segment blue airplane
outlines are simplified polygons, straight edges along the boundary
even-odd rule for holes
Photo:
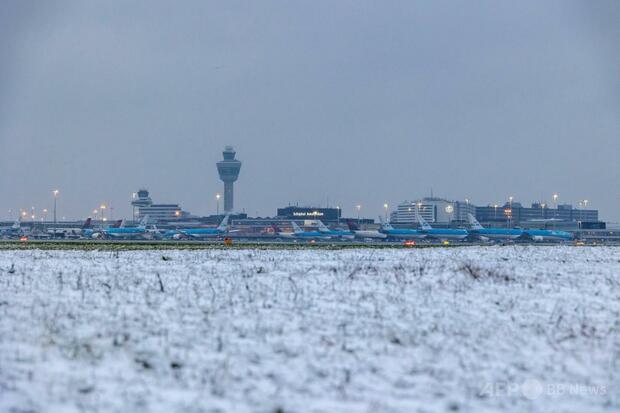
[[[220,236],[227,233],[229,230],[228,225],[230,214],[226,214],[224,218],[216,228],[196,228],[184,229],[172,231],[168,231],[163,235],[174,239],[179,239],[184,237],[197,239],[204,238],[212,238]]]
[[[348,230],[342,230],[338,229],[338,230],[331,229],[324,225],[322,221],[318,220],[318,228],[320,232],[333,238],[338,238],[350,240],[354,239],[355,235],[352,231]]]
[[[145,215],[142,219],[137,227],[124,227],[124,224],[122,220],[119,227],[109,227],[102,230],[101,231],[102,236],[105,237],[121,239],[143,238],[147,238],[149,233],[146,228],[147,222],[148,224],[149,215]]]
[[[389,223],[384,222],[383,218],[380,215],[379,218],[381,225],[379,231],[384,234],[389,238],[402,239],[421,239],[426,238],[427,234],[424,232],[418,230],[405,228],[401,229],[396,229],[392,227]]]
[[[551,241],[570,241],[574,239],[573,234],[564,231],[554,230],[530,229],[524,231],[524,237],[529,238],[536,242]]]
[[[511,240],[519,238],[523,236],[524,232],[522,229],[510,228],[484,228],[476,219],[472,214],[468,214],[468,220],[471,227],[469,231],[471,235],[477,236],[483,239],[500,240]]]
[[[464,229],[447,229],[439,228],[435,229],[430,226],[418,213],[417,208],[415,210],[415,214],[419,223],[421,228],[421,232],[432,238],[436,238],[442,240],[462,240],[468,236],[469,232]]]

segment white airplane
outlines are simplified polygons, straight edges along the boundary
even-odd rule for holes
[[[329,239],[332,237],[328,234],[324,233],[320,231],[305,231],[300,228],[294,221],[290,221],[293,228],[293,232],[284,232],[279,229],[277,225],[272,225],[273,229],[278,237],[286,238],[315,240],[318,239]]]
[[[356,238],[367,239],[386,239],[387,235],[377,230],[360,230],[357,224],[350,220],[346,222],[350,230],[354,234]]]

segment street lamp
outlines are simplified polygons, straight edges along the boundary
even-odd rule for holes
[[[219,208],[220,202],[219,202],[221,197],[220,193],[216,193],[215,197],[216,197],[217,210],[217,214],[215,215],[219,216]]]
[[[337,212],[337,224],[339,225],[340,216],[341,214],[340,210],[340,206],[336,206]]]
[[[107,220],[105,218],[105,209],[107,208],[105,204],[101,204],[100,207],[102,219],[103,221]]]
[[[51,192],[53,193],[54,201],[54,214],[53,212],[54,218],[54,231],[53,235],[55,238],[56,233],[57,219],[57,198],[59,194],[59,190],[57,189],[55,189]]]
[[[541,210],[542,216],[544,219],[545,215],[545,212],[546,204],[544,203],[541,204]]]
[[[498,204],[494,204],[494,219],[497,220],[497,212]]]
[[[388,219],[388,209],[389,207],[388,203],[384,203],[384,206],[383,204],[385,211],[385,220],[387,223]]]
[[[357,218],[359,224],[360,218],[360,211],[362,206],[360,205],[362,204],[358,204],[357,206],[356,204],[357,214]]]

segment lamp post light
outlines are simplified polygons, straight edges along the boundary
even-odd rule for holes
[[[388,203],[384,203],[384,206],[383,204],[385,211],[385,220],[387,223],[388,219],[388,211],[389,205]]]
[[[56,236],[57,216],[57,198],[59,194],[59,190],[57,189],[55,189],[51,192],[53,193],[54,201],[54,208],[53,212],[54,224],[54,231],[52,236],[54,237]]]
[[[336,206],[337,212],[337,223],[339,226],[340,214],[341,214],[340,211],[340,206]]]
[[[357,213],[357,219],[359,225],[360,218],[361,204],[357,204],[359,205],[356,205]]]
[[[101,204],[100,207],[102,220],[105,221],[106,221],[105,215],[105,211],[107,207],[106,206],[105,204]]]
[[[220,200],[221,196],[220,193],[216,193],[215,197],[216,197],[216,208],[217,214],[215,215],[219,216],[219,210]]]
[[[545,218],[545,211],[546,205],[547,204],[543,203],[541,205],[541,212],[542,218]]]
[[[494,220],[497,220],[497,212],[498,204],[494,204]]]

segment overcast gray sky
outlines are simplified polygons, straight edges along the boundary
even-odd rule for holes
[[[52,207],[51,189],[60,188],[59,209],[66,217],[83,218],[102,202],[114,205],[117,216],[130,216],[131,192],[147,186],[156,202],[177,202],[195,214],[215,213],[215,193],[223,191],[214,166],[225,144],[233,144],[243,165],[236,189],[236,209],[271,216],[277,207],[291,203],[341,206],[345,214],[354,215],[354,205],[361,203],[363,215],[375,217],[384,205],[433,194],[451,199],[469,198],[481,206],[505,201],[510,195],[525,203],[541,199],[549,201],[555,191],[565,203],[587,198],[605,220],[620,221],[620,2],[616,1],[272,1],[38,1],[6,0],[0,10],[0,217],[8,217],[8,209]]]

